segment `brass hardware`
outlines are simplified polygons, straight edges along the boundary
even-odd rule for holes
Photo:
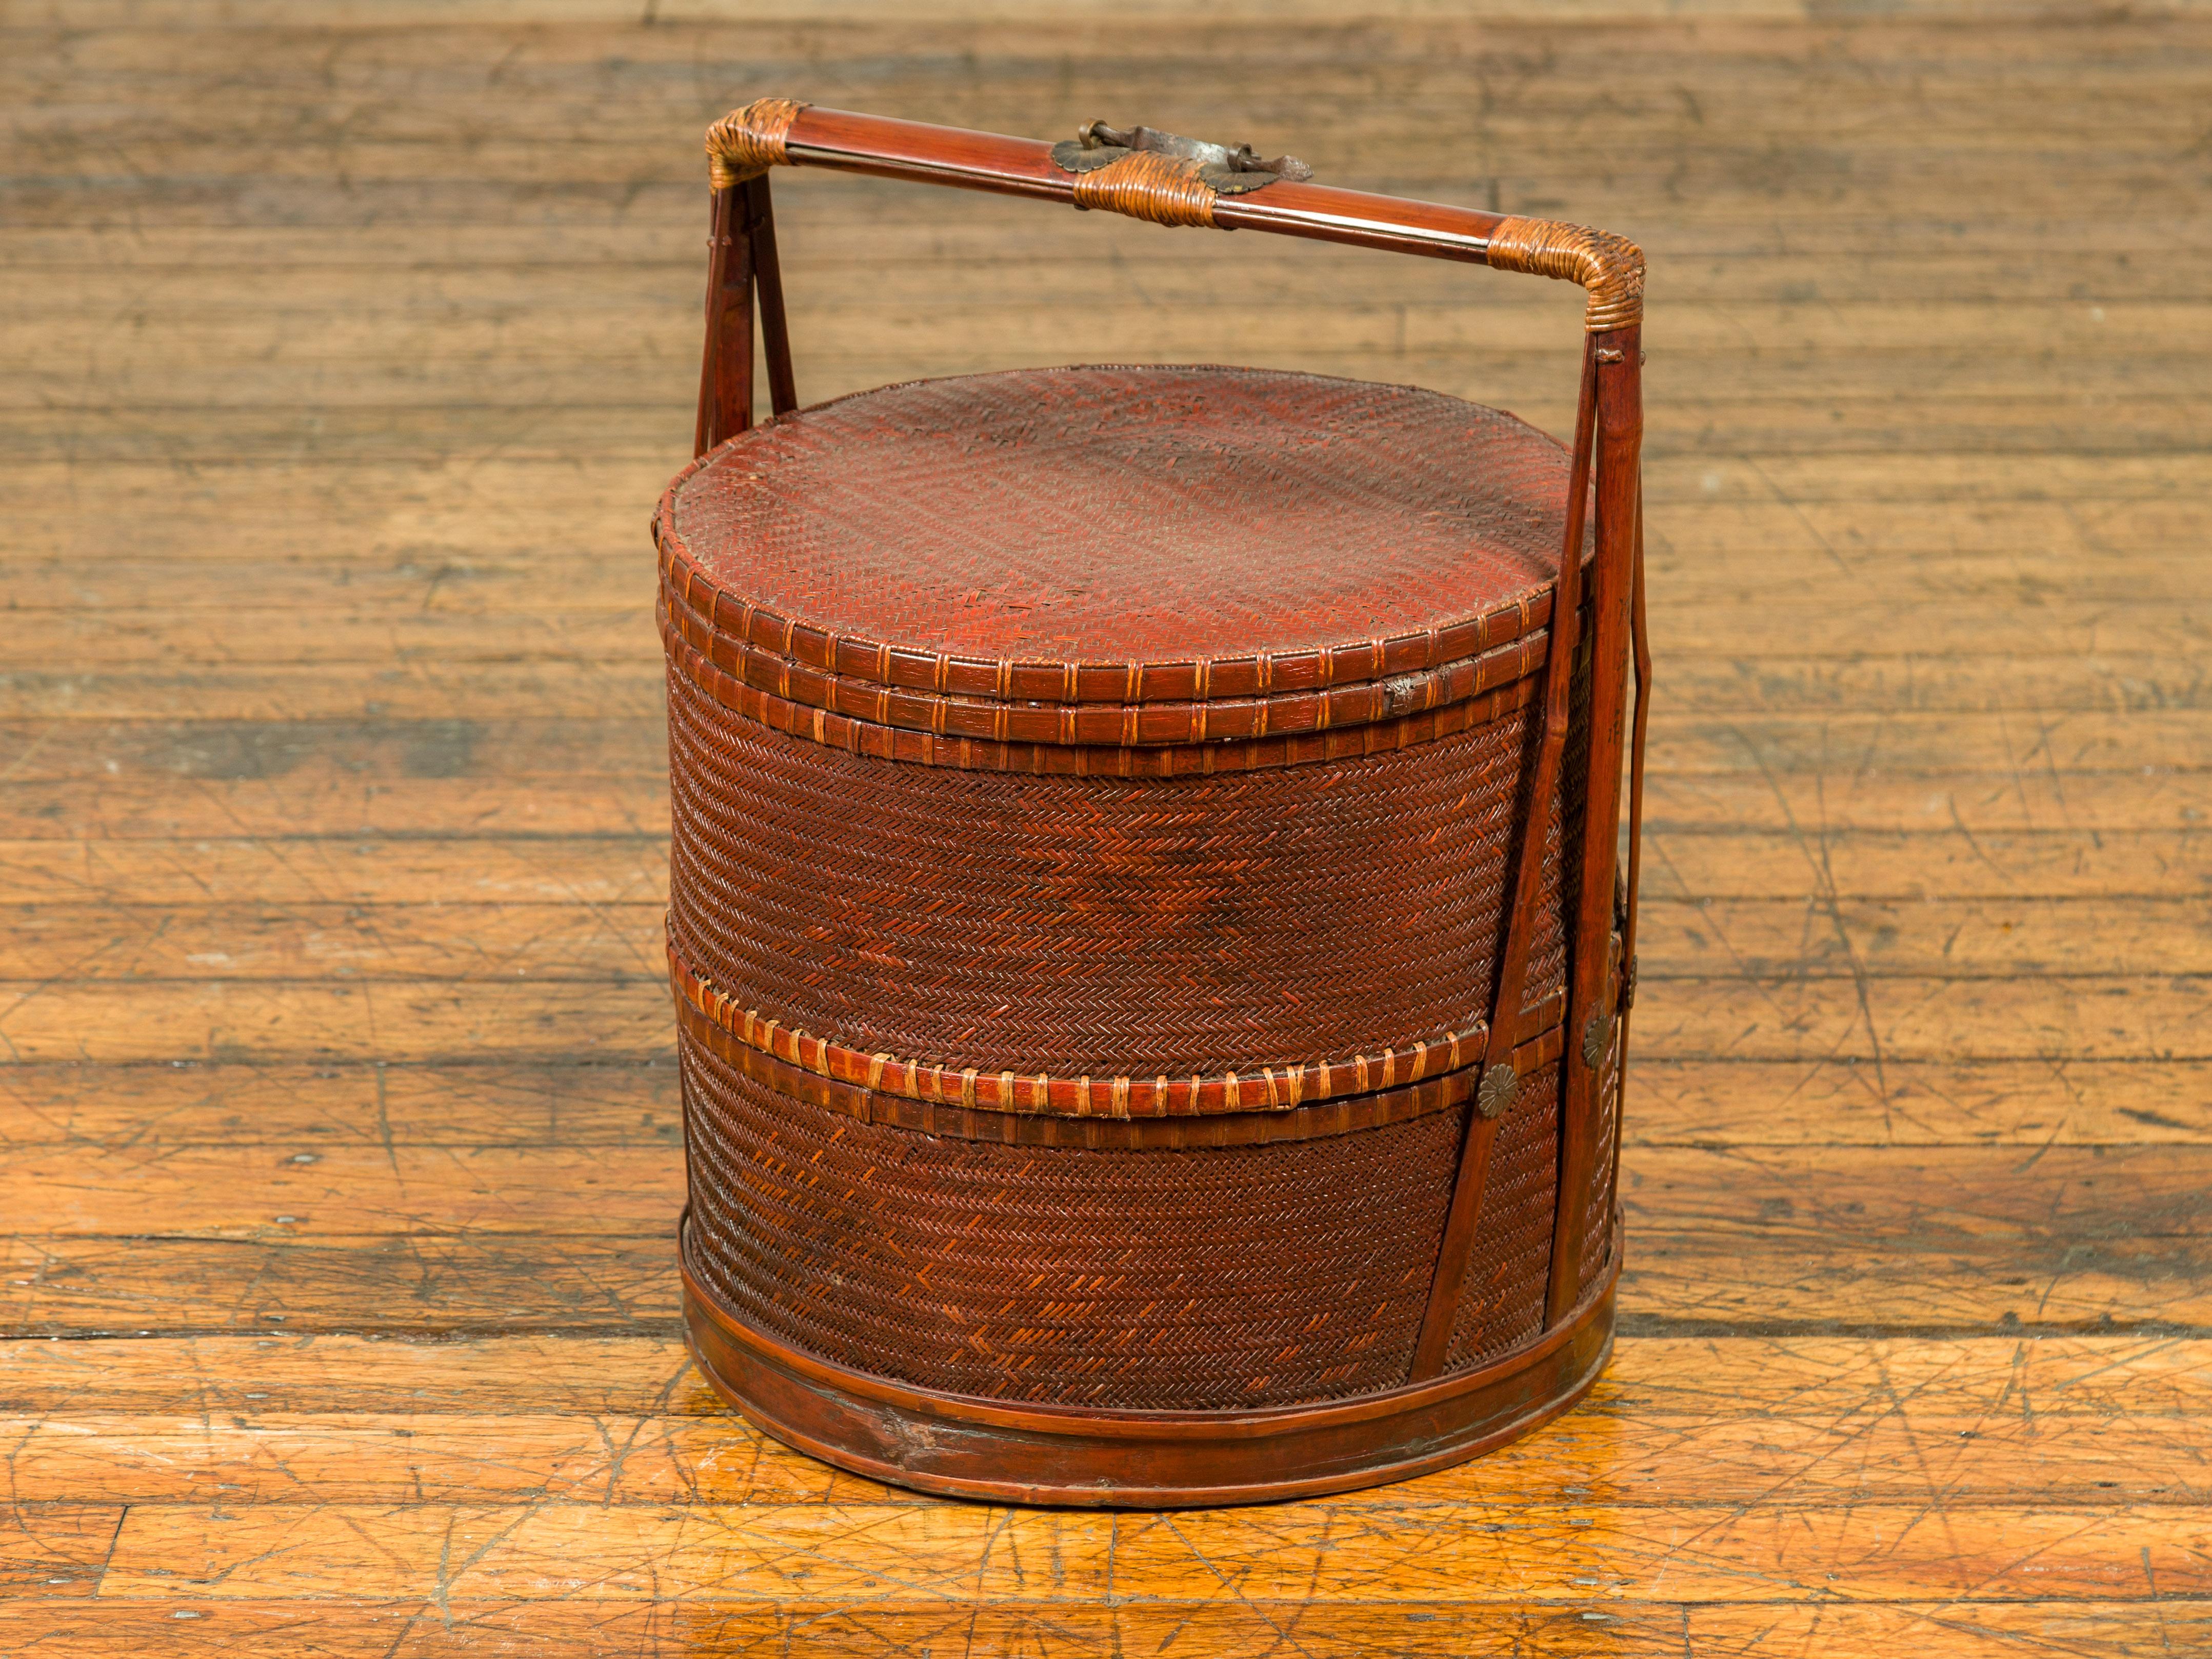
[[[1583,1038],[1582,1053],[1586,1064],[1592,1071],[1599,1067],[1611,1046],[1613,1036],[1613,1017],[1609,1012],[1601,1009],[1593,1012],[1586,1024]]]
[[[1310,167],[1290,155],[1262,160],[1247,143],[1231,147],[1181,137],[1142,125],[1123,130],[1096,119],[1082,125],[1077,139],[1054,144],[1050,157],[1060,171],[1084,173],[1103,169],[1133,155],[1149,153],[1181,162],[1218,194],[1244,194],[1281,180],[1303,181],[1313,177]]]
[[[1486,1066],[1477,1086],[1476,1110],[1484,1119],[1495,1119],[1503,1115],[1513,1103],[1519,1080],[1510,1059]]]

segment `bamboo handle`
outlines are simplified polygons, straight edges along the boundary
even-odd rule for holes
[[[1054,160],[1054,146],[1036,141],[830,110],[788,99],[763,97],[733,112],[708,129],[706,145],[714,189],[726,191],[780,165],[819,166],[929,183],[1033,197],[1175,226],[1253,229],[1480,264],[1577,283],[1589,292],[1585,328],[1596,334],[1640,324],[1645,262],[1637,245],[1616,234],[1581,226],[1390,198],[1309,183],[1291,170],[1258,185],[1224,191],[1200,175],[1218,146],[1173,140],[1188,149],[1137,149],[1095,170],[1069,171]]]

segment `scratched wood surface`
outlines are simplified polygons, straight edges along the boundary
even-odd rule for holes
[[[1224,15],[854,0],[687,17],[673,3],[30,0],[0,11],[0,1136],[7,1259],[0,1285],[0,1652],[35,1654],[2109,1655],[2212,1652],[2212,20],[1837,14],[1528,21],[1416,3],[1364,21],[1319,0]],[[926,1502],[787,1454],[715,1407],[674,1335],[679,1116],[658,944],[667,810],[646,512],[689,440],[701,276],[702,123],[757,92],[1044,136],[1097,114],[1294,150],[1333,181],[1601,223],[1650,251],[1650,590],[1659,664],[1645,957],[1630,1095],[1625,1339],[1589,1406],[1507,1453],[1403,1486],[1255,1511],[1110,1517]],[[814,176],[778,182],[802,395],[1026,361],[1217,358],[1417,382],[1565,422],[1578,298],[1523,279]]]

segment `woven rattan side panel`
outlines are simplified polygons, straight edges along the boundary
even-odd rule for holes
[[[694,1270],[738,1318],[795,1346],[858,1369],[939,1391],[1030,1402],[1152,1409],[1230,1409],[1336,1399],[1403,1382],[1438,1241],[1465,1109],[1445,1109],[1378,1128],[1271,1145],[1138,1152],[1026,1147],[930,1136],[855,1119],[790,1098],[738,1072],[686,1033],[681,1044],[695,1224],[690,1232]]]
[[[1583,1206],[1583,1237],[1577,1293],[1586,1291],[1601,1274],[1608,1260],[1613,1220],[1612,1172],[1616,1157],[1615,1141],[1620,1127],[1620,1104],[1623,1082],[1620,1045],[1616,1042],[1600,1073],[1597,1091],[1597,1119],[1590,1185],[1578,1200]]]
[[[779,733],[733,713],[678,673],[669,679],[672,811],[672,927],[686,957],[744,1006],[858,1048],[1021,1072],[1184,1073],[1378,1051],[1486,1019],[1529,720],[1523,712],[1416,747],[1327,763],[1171,780],[1055,776],[890,763]],[[1538,1005],[1562,982],[1564,954],[1556,805],[1526,1002]]]
[[[1475,1234],[1475,1240],[1447,1353],[1447,1366],[1455,1369],[1507,1352],[1538,1336],[1543,1322],[1559,1182],[1559,1068],[1556,1063],[1541,1067],[1522,1083],[1516,1106],[1498,1126]]]

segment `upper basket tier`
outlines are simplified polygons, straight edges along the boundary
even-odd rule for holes
[[[1035,743],[1158,744],[1265,736],[1369,723],[1465,700],[1539,665],[1565,526],[1570,468],[1564,447],[1510,415],[1426,391],[1258,369],[1107,367],[1018,371],[888,386],[794,412],[725,442],[674,481],[657,515],[668,625],[729,672],[790,700],[891,725]]]

